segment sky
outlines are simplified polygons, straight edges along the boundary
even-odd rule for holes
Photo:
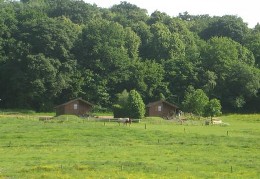
[[[179,13],[187,12],[192,15],[197,15],[208,14],[211,16],[236,15],[241,18],[247,23],[249,27],[253,28],[257,23],[260,23],[260,0],[86,0],[84,1],[91,4],[95,4],[100,7],[107,8],[120,3],[120,1],[126,1],[132,4],[134,4],[141,8],[148,10],[149,14],[157,10],[166,13],[171,16],[178,16]]]

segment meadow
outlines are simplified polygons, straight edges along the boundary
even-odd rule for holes
[[[220,117],[222,121],[229,124],[221,126],[204,125],[203,121],[198,121],[181,124],[157,118],[145,118],[139,123],[134,123],[130,126],[120,125],[114,122],[98,122],[88,119],[79,118],[74,116],[63,116],[59,118],[48,121],[40,121],[36,114],[19,115],[17,114],[0,115],[0,178],[123,178],[236,178],[260,178],[260,115],[228,115]]]

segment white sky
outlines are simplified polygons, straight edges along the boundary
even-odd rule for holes
[[[176,16],[180,13],[187,12],[192,15],[197,15],[208,14],[212,16],[215,15],[219,16],[228,15],[236,15],[243,18],[244,22],[248,23],[249,27],[254,27],[258,23],[260,23],[260,0],[124,0],[132,4],[134,4],[143,9],[147,9],[149,14],[150,14],[156,10],[166,13],[171,16]],[[92,4],[96,4],[97,6],[102,7],[108,8],[115,4],[119,4],[121,0],[85,0],[85,2]]]

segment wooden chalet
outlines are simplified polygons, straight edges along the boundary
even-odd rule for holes
[[[56,115],[57,116],[67,114],[81,116],[86,114],[90,112],[93,106],[94,105],[86,101],[81,98],[77,98],[77,99],[72,100],[65,103],[57,106],[55,107]]]
[[[172,117],[170,116],[176,115],[179,109],[179,107],[164,100],[158,100],[160,101],[153,102],[146,105],[146,116],[157,116],[165,118]]]

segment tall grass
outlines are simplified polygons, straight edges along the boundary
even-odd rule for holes
[[[189,123],[185,125],[178,124],[158,118],[149,118],[143,119],[141,123],[134,123],[130,126],[128,126],[112,122],[97,122],[72,116],[64,116],[48,121],[39,121],[35,116],[25,117],[11,117],[5,116],[0,118],[0,132],[1,136],[0,141],[0,178],[121,178],[258,178],[260,175],[260,150],[259,138],[260,140],[259,121],[260,115],[229,115],[221,118],[224,122],[228,122],[230,126],[207,126]]]

